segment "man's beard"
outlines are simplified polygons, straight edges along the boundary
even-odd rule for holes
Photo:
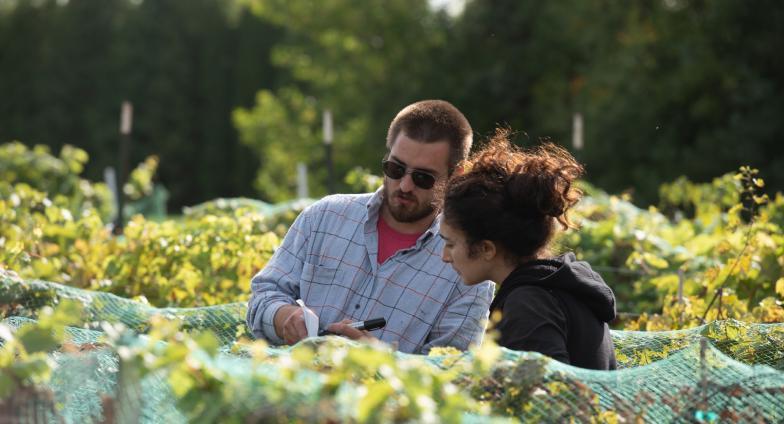
[[[438,188],[434,189],[435,197],[424,203],[420,203],[419,199],[414,194],[408,193],[404,193],[398,190],[391,194],[386,184],[384,187],[384,201],[391,215],[396,221],[404,223],[411,223],[419,221],[431,215],[439,209],[437,206],[439,197],[437,194]],[[399,204],[393,204],[393,199],[396,197],[412,201],[410,206]]]

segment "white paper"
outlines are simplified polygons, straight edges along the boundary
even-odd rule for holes
[[[311,309],[307,307],[301,299],[297,299],[295,303],[299,304],[302,309],[305,323],[308,334],[308,337],[315,337],[318,335],[319,321],[318,317]]]

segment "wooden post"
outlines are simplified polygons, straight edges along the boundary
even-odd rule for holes
[[[116,196],[117,213],[113,233],[117,235],[122,234],[124,225],[124,218],[123,214],[125,194],[124,193],[124,187],[128,173],[128,167],[130,143],[130,136],[132,128],[132,120],[133,108],[131,103],[127,101],[123,101],[121,111],[119,160]]]
[[[307,174],[307,165],[300,161],[297,165],[297,198],[300,199],[309,197],[308,185]]]
[[[572,136],[572,145],[575,151],[579,151],[583,149],[584,145],[583,120],[582,114],[578,112],[573,115]]]
[[[333,130],[331,109],[326,109],[323,113],[323,140],[325,148],[325,158],[328,175],[328,179],[327,184],[329,193],[331,194],[335,193],[334,176],[332,153]]]

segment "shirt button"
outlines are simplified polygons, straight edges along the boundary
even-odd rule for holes
[[[355,304],[355,309],[359,309],[360,307],[360,305],[359,304]]]

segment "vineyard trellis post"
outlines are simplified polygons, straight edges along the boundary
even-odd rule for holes
[[[116,192],[116,198],[117,212],[113,230],[114,234],[121,234],[124,226],[124,218],[123,214],[124,204],[124,185],[128,176],[128,165],[130,145],[130,137],[132,126],[132,121],[133,107],[131,102],[127,101],[123,101],[121,109],[119,161]]]

